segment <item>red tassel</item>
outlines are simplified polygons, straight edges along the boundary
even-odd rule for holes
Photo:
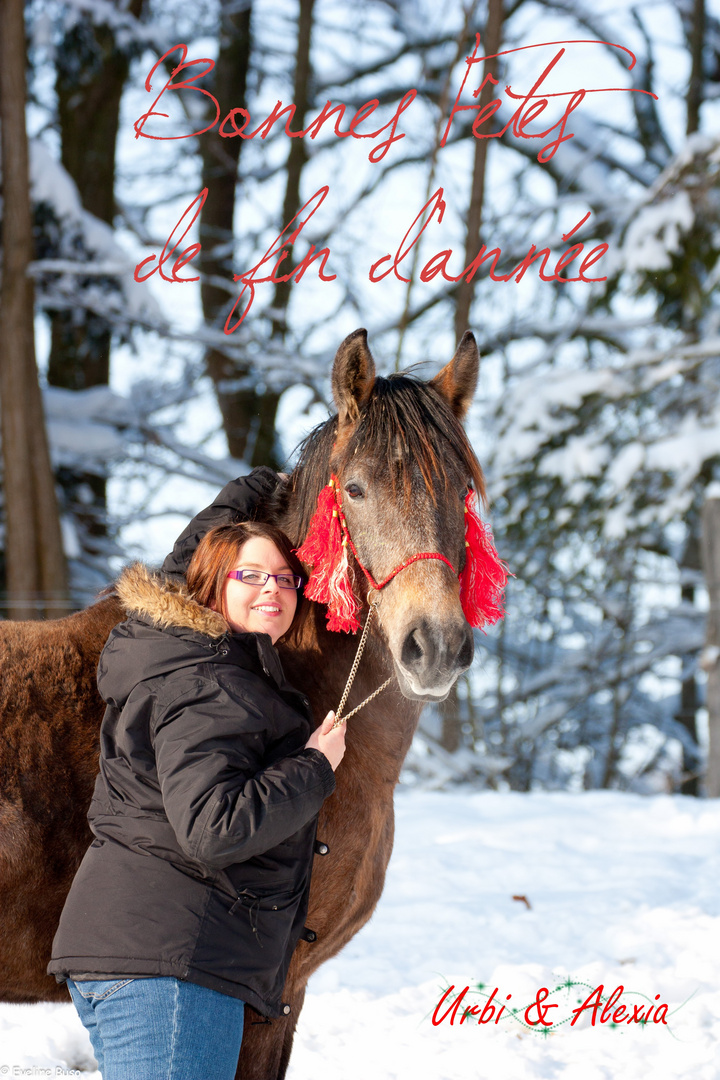
[[[307,537],[296,553],[301,561],[313,567],[312,572],[304,591],[307,598],[328,605],[327,624],[330,631],[356,632],[361,627],[356,615],[361,606],[354,594],[350,578],[348,555],[339,520],[339,510],[332,481],[322,489],[319,496],[317,509],[311,521]]]
[[[508,574],[507,568],[498,555],[492,541],[492,534],[479,517],[476,492],[472,489],[465,498],[465,522],[466,564],[460,576],[460,599],[466,619],[471,626],[481,628],[487,623],[495,623],[504,616],[503,593]]]

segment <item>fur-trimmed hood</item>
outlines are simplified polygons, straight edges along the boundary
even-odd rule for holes
[[[228,632],[229,627],[222,615],[200,604],[192,598],[186,586],[159,572],[154,572],[139,562],[125,568],[117,581],[116,592],[128,616],[148,621],[160,629],[167,629],[171,627],[181,627],[205,634],[212,638],[219,638]]]
[[[126,568],[117,580],[116,591],[129,619],[113,629],[102,653],[98,667],[98,688],[105,701],[121,709],[138,683],[208,663],[231,664],[271,678],[281,690],[288,686],[276,651],[268,634],[233,632],[221,615],[205,607],[192,598],[185,585],[137,563]]]

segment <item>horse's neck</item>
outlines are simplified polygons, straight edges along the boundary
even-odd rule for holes
[[[290,682],[309,695],[317,723],[331,710],[337,711],[357,649],[359,637],[324,629],[325,615],[321,605],[314,604],[298,643],[281,647],[283,663]],[[401,766],[412,740],[422,705],[403,697],[395,681],[349,720],[354,750],[363,764],[363,776],[392,787],[397,783]],[[345,716],[377,690],[392,672],[392,665],[384,641],[371,631],[344,710]]]
[[[359,637],[342,632],[330,632],[325,627],[325,613],[323,605],[312,602],[310,611],[297,638],[283,649],[283,662],[291,679],[312,696],[328,700],[327,708],[336,708],[348,678],[357,649]],[[381,674],[387,664],[383,665],[384,643],[369,636],[356,679],[357,684],[373,681],[378,685],[388,677],[389,672]],[[360,613],[360,619],[364,620],[366,614]]]

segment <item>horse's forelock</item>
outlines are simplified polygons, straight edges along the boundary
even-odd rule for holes
[[[406,373],[377,378],[369,399],[362,411],[359,420],[342,444],[338,458],[338,466],[346,466],[354,456],[368,457],[388,465],[393,490],[400,484],[409,505],[416,476],[415,465],[419,470],[426,490],[432,500],[436,503],[438,481],[445,490],[456,480],[458,472],[471,479],[481,498],[485,500],[485,486],[481,468],[460,422],[447,402],[427,383]]]
[[[427,383],[412,375],[403,373],[378,378],[357,422],[336,440],[338,417],[333,416],[313,429],[300,446],[297,465],[291,480],[297,518],[286,526],[293,532],[293,542],[301,543],[308,531],[319,493],[330,479],[331,459],[340,470],[356,455],[391,464],[390,477],[393,489],[400,484],[409,503],[416,475],[413,465],[419,468],[424,485],[432,500],[436,501],[438,480],[446,490],[458,471],[471,478],[478,495],[485,502],[485,487],[482,471],[462,425],[447,402]]]

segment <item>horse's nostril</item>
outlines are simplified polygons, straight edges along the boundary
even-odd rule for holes
[[[469,668],[473,658],[474,646],[473,633],[467,625],[450,625],[420,620],[405,636],[400,653],[400,663],[407,673],[421,682],[423,686],[445,685],[455,679],[459,673]]]
[[[459,668],[466,669],[472,664],[474,653],[474,644],[472,632],[468,632],[465,637],[462,645],[458,654],[456,663]]]
[[[410,667],[422,661],[425,651],[422,644],[421,636],[418,629],[413,629],[406,637],[403,645],[401,658],[403,663],[406,667]]]

